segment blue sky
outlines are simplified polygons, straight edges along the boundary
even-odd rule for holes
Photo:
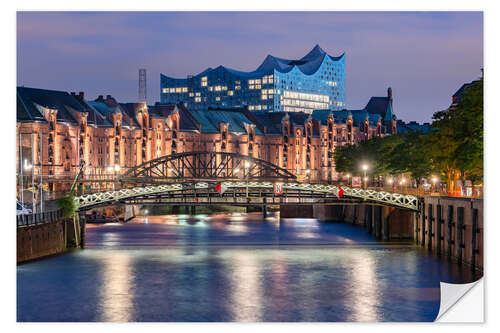
[[[387,87],[392,86],[396,116],[404,120],[430,121],[433,113],[448,107],[453,93],[465,82],[469,82],[479,77],[483,66],[483,14],[478,12],[233,12],[17,12],[17,85],[69,91],[84,91],[88,100],[108,93],[122,102],[136,101],[138,93],[138,68],[146,68],[148,77],[148,103],[159,101],[159,73],[179,78],[198,73],[207,68],[222,65],[240,70],[255,70],[268,53],[285,58],[300,58],[317,44],[331,55],[346,53],[346,102],[348,108],[357,109],[364,107],[371,96],[385,96]]]

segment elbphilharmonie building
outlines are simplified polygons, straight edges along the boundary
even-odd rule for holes
[[[341,110],[345,108],[345,53],[336,57],[328,54],[317,44],[308,54],[297,60],[290,60],[268,55],[263,62],[255,71],[249,72],[239,71],[222,66],[215,68],[209,68],[199,74],[182,79],[169,77],[161,73],[161,102],[170,104],[182,102],[189,108],[195,110],[205,110],[211,107],[217,108],[226,107],[247,107],[249,111],[288,112],[301,112],[310,113],[314,110]]]

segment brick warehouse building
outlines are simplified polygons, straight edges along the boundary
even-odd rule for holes
[[[82,178],[95,181],[85,183],[93,189],[113,188],[109,180],[131,168],[151,159],[174,153],[200,151],[234,152],[262,159],[287,169],[300,177],[308,177],[310,181],[336,181],[340,176],[335,171],[333,153],[337,146],[356,143],[373,137],[396,133],[396,119],[392,107],[392,90],[388,88],[388,95],[384,97],[372,97],[364,109],[335,111],[325,110],[315,110],[310,114],[302,112],[251,112],[246,108],[193,110],[182,104],[159,104],[149,106],[144,103],[120,103],[110,96],[100,96],[93,101],[85,100],[83,92],[79,94],[23,87],[17,87],[17,173],[19,181],[22,171],[25,188],[30,186],[31,178],[38,179],[42,168],[44,188],[48,192],[68,190],[79,168],[80,159],[86,161]]]

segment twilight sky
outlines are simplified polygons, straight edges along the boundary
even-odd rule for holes
[[[197,74],[208,67],[222,65],[239,70],[250,71],[256,69],[268,54],[290,59],[302,57],[317,44],[334,57],[346,51],[346,104],[349,109],[363,109],[371,96],[385,96],[387,87],[392,86],[396,116],[402,120],[430,121],[433,113],[448,107],[453,93],[465,82],[469,82],[479,77],[483,66],[483,14],[479,12],[304,12],[77,12],[17,12],[17,84],[32,87],[69,91],[84,91],[87,99],[110,94],[122,103],[136,101],[138,97],[138,68],[147,68],[148,103],[159,101],[159,73],[184,79],[188,74]]]

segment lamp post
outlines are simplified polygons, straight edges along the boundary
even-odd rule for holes
[[[311,173],[310,169],[306,169],[305,173],[306,173],[307,181],[309,184],[310,180],[310,171]]]
[[[108,166],[107,169],[106,169],[109,174],[109,175],[113,175],[113,168],[112,166]],[[113,188],[114,190],[114,186],[115,186],[113,181]],[[107,185],[106,186],[107,188]]]
[[[348,186],[352,186],[351,182],[350,184],[351,175],[349,173],[346,175],[347,179]]]
[[[388,178],[387,182],[391,187],[393,190],[393,178],[391,177],[389,178]]]
[[[368,166],[366,163],[362,165],[362,169],[364,172],[364,176],[365,190],[367,187],[367,181],[368,179],[367,174]]]
[[[115,187],[117,180],[117,175],[120,170],[120,168],[119,164],[115,164],[114,167],[114,178],[113,189],[115,189]]]
[[[435,191],[435,187],[437,182],[438,182],[438,178],[436,176],[432,176],[432,179],[431,180],[433,184],[432,190]]]
[[[404,187],[406,183],[406,178],[403,177],[400,181],[400,184],[403,189],[403,185]]]
[[[249,173],[250,163],[249,161],[245,161],[244,165],[246,174],[246,197],[248,201],[248,189],[249,177]]]

